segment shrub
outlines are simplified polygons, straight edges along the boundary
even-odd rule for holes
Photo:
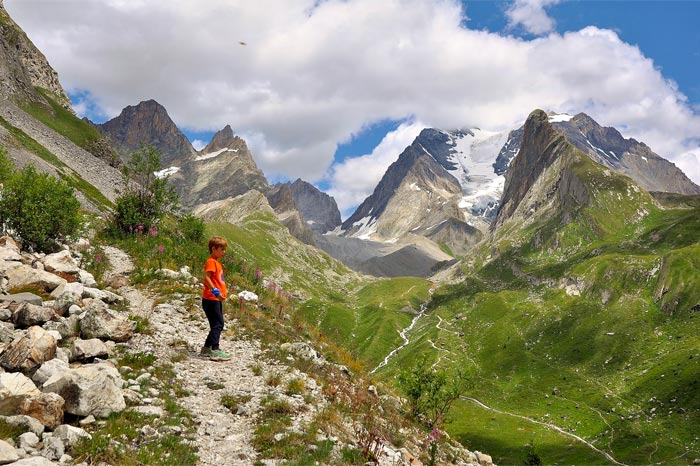
[[[427,366],[426,357],[421,357],[412,368],[402,371],[398,378],[399,387],[403,390],[409,401],[412,416],[423,419],[428,428],[432,428],[441,424],[454,401],[458,399],[469,388],[471,375],[464,369],[457,370],[450,378],[445,371],[432,368]]]
[[[194,242],[199,242],[204,239],[205,225],[201,219],[192,214],[186,214],[178,217],[178,228],[184,239]]]
[[[178,198],[173,188],[167,184],[167,177],[159,178],[154,173],[160,169],[160,153],[156,148],[144,145],[139,150],[132,152],[130,160],[122,169],[124,186],[122,195],[117,198],[114,217],[114,225],[123,232],[132,233],[138,230],[145,231],[156,225],[165,214],[174,210],[178,202]]]
[[[50,252],[56,249],[60,241],[74,237],[78,232],[82,222],[79,213],[80,202],[74,196],[73,189],[64,182],[44,173],[38,173],[33,165],[28,165],[21,172],[10,175],[5,183],[0,200],[0,222],[23,242],[23,247],[30,247],[39,251]]]

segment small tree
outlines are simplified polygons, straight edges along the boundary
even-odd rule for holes
[[[81,225],[81,218],[79,214],[80,202],[75,198],[73,190],[67,183],[44,173],[38,173],[33,165],[27,165],[21,172],[12,174],[5,179],[0,202],[0,219],[4,228],[8,229],[23,242],[24,247],[28,246],[40,251],[50,252],[56,249],[60,241],[72,238],[78,231]]]
[[[123,194],[116,199],[115,218],[115,226],[123,232],[146,231],[151,227],[156,225],[165,214],[174,210],[177,206],[178,198],[173,188],[169,186],[167,177],[158,177],[154,174],[160,169],[160,153],[155,147],[143,145],[139,150],[132,152],[130,160],[122,169],[124,183]]]
[[[443,370],[439,370],[429,367],[425,357],[421,357],[412,368],[401,372],[398,379],[399,385],[408,398],[412,416],[423,417],[425,424],[429,429],[440,425],[454,402],[466,392],[471,382],[471,374],[466,369],[460,368],[455,371],[451,377]]]

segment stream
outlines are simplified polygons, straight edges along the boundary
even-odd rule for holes
[[[420,309],[419,313],[415,316],[409,326],[400,331],[399,334],[403,340],[403,344],[400,346],[392,350],[377,367],[376,367],[369,373],[372,374],[376,372],[376,371],[385,366],[394,355],[403,348],[407,346],[410,342],[407,336],[407,333],[412,330],[420,318],[425,315],[427,311],[427,307],[428,303],[427,302],[420,305]]]

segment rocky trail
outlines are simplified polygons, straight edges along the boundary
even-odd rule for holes
[[[119,289],[120,294],[129,301],[132,312],[148,319],[153,330],[150,334],[136,334],[129,343],[131,351],[154,353],[160,361],[166,361],[186,351],[186,358],[173,364],[178,378],[190,395],[179,402],[193,415],[197,426],[193,441],[199,448],[200,464],[208,466],[234,465],[250,465],[255,461],[256,453],[252,443],[255,426],[253,414],[259,409],[261,400],[275,390],[264,383],[264,375],[286,369],[261,359],[260,342],[248,340],[238,340],[222,335],[222,348],[234,357],[229,361],[215,362],[199,356],[198,351],[207,335],[208,326],[203,314],[197,319],[192,319],[181,298],[154,306],[155,296],[150,296],[130,284]],[[114,247],[105,247],[111,267],[109,280],[128,275],[134,268],[129,256]],[[222,405],[221,398],[223,394],[251,398],[240,410],[240,414],[233,414]],[[252,370],[253,365],[261,368],[260,376],[256,376]],[[226,327],[236,325],[236,321],[228,321]]]

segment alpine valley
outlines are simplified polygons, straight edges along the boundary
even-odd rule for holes
[[[623,137],[616,129],[602,126],[584,113],[569,115],[534,109],[520,126],[499,133],[477,128],[426,129],[399,154],[369,197],[343,222],[334,199],[304,180],[270,185],[247,145],[229,125],[221,129],[202,151],[195,150],[161,104],[151,99],[125,108],[118,116],[99,125],[77,117],[49,63],[0,5],[0,143],[17,166],[30,163],[69,182],[87,211],[109,213],[118,194],[120,164],[144,143],[161,152],[161,178],[166,176],[179,195],[182,208],[208,221],[208,231],[226,235],[233,254],[248,258],[298,298],[299,312],[325,336],[363,362],[377,379],[390,383],[421,356],[444,370],[466,369],[473,374],[471,386],[449,411],[445,430],[469,449],[489,452],[495,464],[521,464],[532,445],[545,464],[691,465],[700,452],[700,189],[675,166],[641,142]]]

